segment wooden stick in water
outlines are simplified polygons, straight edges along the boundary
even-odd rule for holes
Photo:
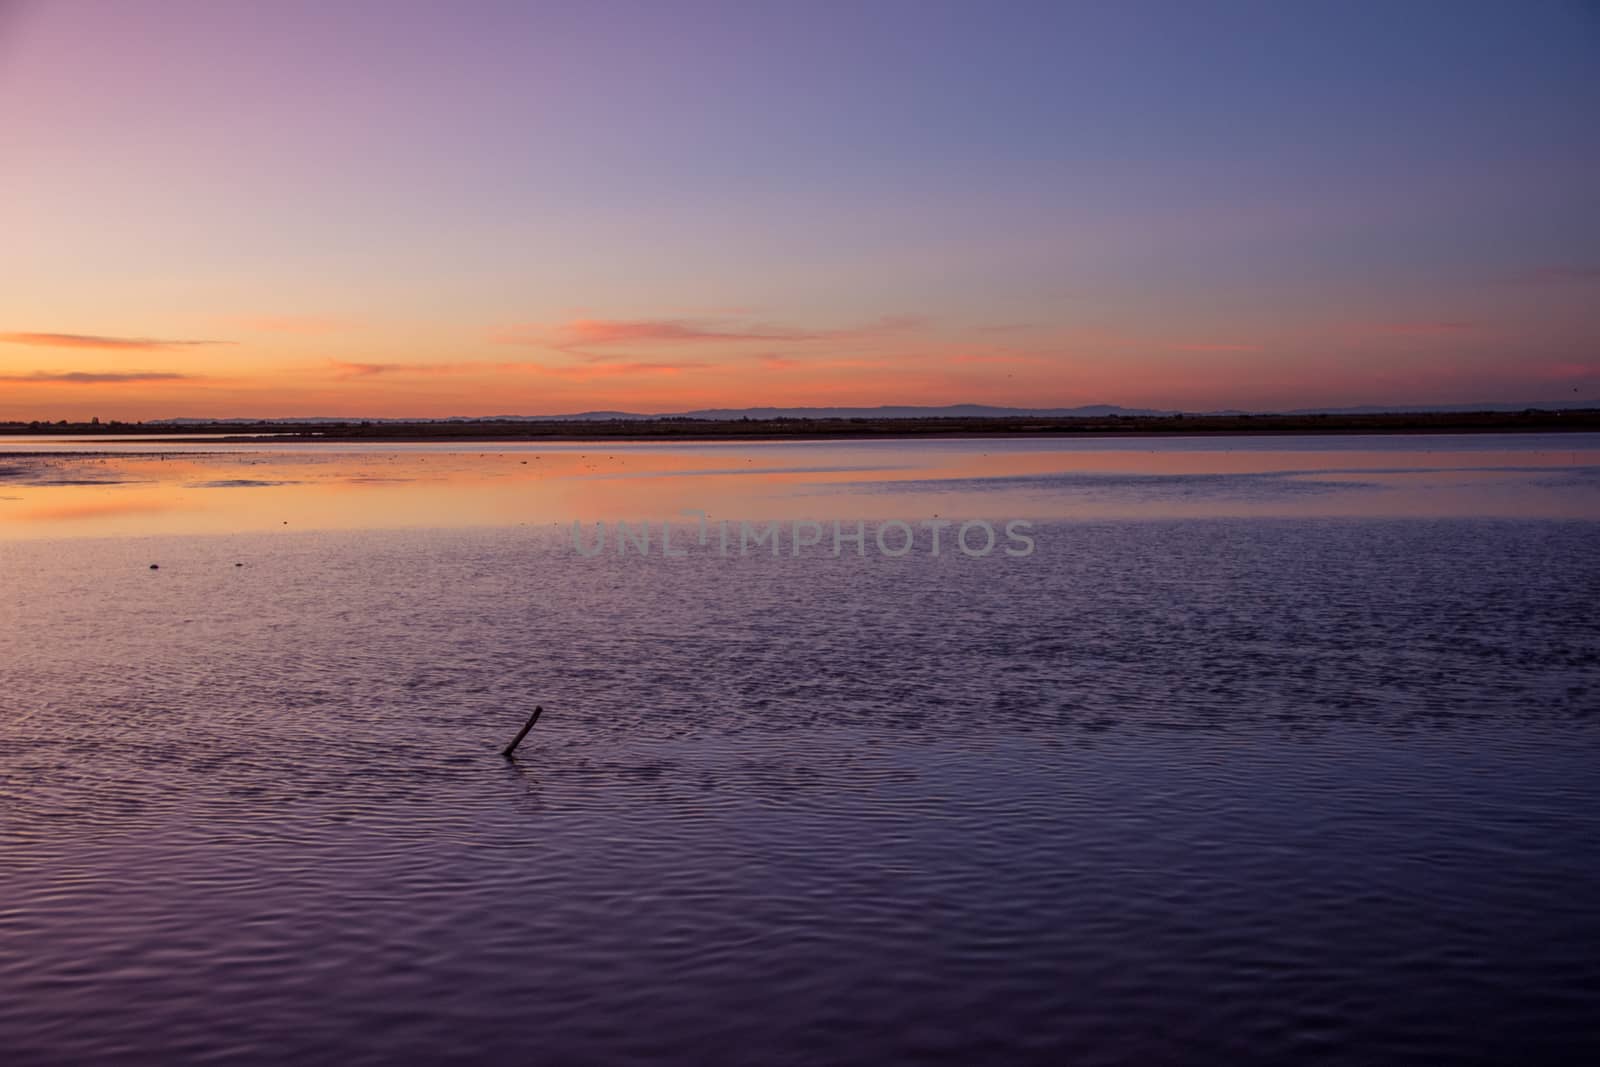
[[[539,718],[542,712],[542,706],[537,706],[529,719],[509,745],[503,750],[502,754],[506,759],[511,759],[515,750]]]

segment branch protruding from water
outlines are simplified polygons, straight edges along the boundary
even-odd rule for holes
[[[502,753],[505,758],[511,759],[516,749],[520,744],[539,718],[542,712],[542,706],[536,706],[530,718]]]

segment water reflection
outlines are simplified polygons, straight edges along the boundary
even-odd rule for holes
[[[0,537],[112,536],[187,532],[483,526],[674,518],[686,509],[749,520],[1016,517],[1064,519],[1243,517],[1499,517],[1600,518],[1600,434],[1475,436],[937,440],[786,442],[546,442],[381,444],[292,440],[234,443],[11,439],[0,462]]]

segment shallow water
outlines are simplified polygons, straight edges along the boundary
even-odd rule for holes
[[[647,441],[369,443],[336,441],[160,442],[0,438],[0,539],[293,530],[422,528],[677,520],[689,509],[739,521],[1022,517],[1048,519],[1515,517],[1600,520],[1600,434],[1558,434],[999,438],[691,443]]]
[[[8,1063],[230,1061],[864,1062],[1287,1063],[1589,1062],[1600,1047],[1600,717],[1600,529],[1589,519],[1492,513],[1507,497],[1480,496],[1481,517],[1303,515],[1259,486],[1247,494],[1180,470],[1165,487],[1092,488],[1115,505],[1202,501],[1205,517],[1039,519],[1033,556],[764,554],[582,557],[550,523],[261,532],[249,522],[213,536],[22,536],[0,545],[0,990],[0,1041]],[[909,493],[880,473],[823,493],[782,483],[799,515],[958,500],[945,514],[1004,514],[982,484]],[[496,755],[536,702],[546,709],[515,763]],[[1558,465],[1567,508],[1586,508],[1579,463]],[[1066,510],[1081,488],[1058,479],[1030,490]],[[860,453],[784,460],[809,468],[883,462]],[[657,476],[695,506],[693,477]],[[774,514],[752,496],[726,506]],[[914,470],[949,467],[911,453]]]

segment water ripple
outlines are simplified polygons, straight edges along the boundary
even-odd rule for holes
[[[0,556],[8,652],[0,671],[0,1024],[10,1063],[108,1062],[868,1062],[1279,1063],[1316,1055],[1348,1062],[1584,1062],[1599,1044],[1597,696],[1600,691],[1600,541],[1583,522],[1206,522],[1050,525],[1035,558],[578,560],[545,533],[513,530],[19,543]],[[548,709],[513,764],[495,754],[537,702]]]

